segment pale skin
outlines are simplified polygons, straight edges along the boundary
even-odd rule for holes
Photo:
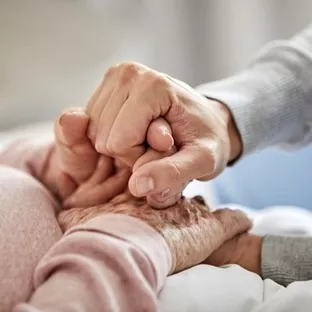
[[[210,261],[208,256],[215,255],[214,251],[220,249],[221,245],[228,246],[232,238],[248,230],[252,223],[242,212],[223,209],[213,212],[209,212],[201,198],[187,199],[179,199],[176,205],[164,210],[156,210],[149,206],[145,198],[137,199],[127,190],[127,183],[131,173],[128,167],[115,161],[111,158],[100,154],[95,150],[91,142],[86,135],[89,120],[83,109],[71,109],[62,114],[55,124],[55,143],[44,173],[41,179],[63,202],[68,207],[80,207],[63,211],[59,216],[59,220],[64,230],[72,226],[86,221],[91,218],[104,213],[124,213],[142,219],[163,235],[169,247],[174,261],[172,272],[179,271],[204,261],[217,265],[216,261]],[[180,233],[183,239],[176,239],[175,233]],[[166,125],[161,119],[162,125]],[[155,151],[155,155],[161,155]],[[70,201],[70,197],[75,199]]]
[[[145,194],[146,202],[155,208],[165,208],[179,201],[183,189],[193,179],[207,180],[214,177],[220,173],[229,161],[236,159],[242,151],[242,145],[239,134],[228,110],[224,104],[204,98],[189,86],[170,77],[159,73],[139,64],[129,63],[114,66],[107,72],[101,84],[92,97],[85,109],[72,109],[62,114],[55,124],[56,140],[42,180],[61,200],[65,208],[76,207],[89,207],[106,203],[128,187],[133,196],[145,195],[137,191],[137,177],[151,174],[156,182],[155,188]],[[259,272],[260,262],[251,257],[243,257],[247,245],[255,251],[249,254],[261,255],[261,238],[250,235],[239,235],[227,241],[214,255],[220,256],[211,258],[211,264],[220,265],[227,263],[237,263],[253,271]],[[133,114],[136,108],[140,108],[140,114]],[[132,122],[126,122],[130,114]]]
[[[192,179],[207,180],[214,178],[224,169],[228,162],[235,159],[241,152],[242,147],[241,140],[230,113],[225,105],[213,100],[209,100],[198,93],[194,89],[182,82],[137,63],[126,63],[111,67],[104,76],[103,80],[86,107],[86,111],[90,118],[88,135],[98,152],[119,159],[133,169],[129,182],[129,190],[135,197],[147,196],[147,201],[155,208],[167,207],[176,202],[187,183]],[[160,157],[150,156],[156,151],[161,152],[169,150],[174,144],[178,151],[169,157]],[[166,123],[158,125],[157,121],[161,116]]]

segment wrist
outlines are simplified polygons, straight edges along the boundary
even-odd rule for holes
[[[234,162],[241,155],[243,150],[243,146],[241,136],[234,119],[232,114],[230,110],[227,106],[227,105],[221,102],[221,104],[224,108],[226,112],[228,118],[227,127],[228,134],[230,145],[230,154],[229,163]]]
[[[238,239],[237,239],[235,251],[231,260],[230,263],[238,264],[242,267],[247,270],[255,273],[261,276],[261,251],[262,247],[263,237],[246,233],[240,235]]]
[[[243,150],[243,145],[241,136],[236,124],[236,123],[230,110],[226,104],[219,100],[218,99],[210,98],[206,96],[206,98],[207,98],[215,102],[220,105],[221,110],[223,111],[226,117],[225,118],[227,127],[227,131],[230,147],[229,159],[228,163],[231,163],[238,159],[241,154],[242,154]]]

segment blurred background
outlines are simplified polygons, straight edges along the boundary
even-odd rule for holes
[[[13,127],[55,119],[63,108],[74,106],[84,106],[108,66],[116,62],[133,60],[140,62],[185,81],[193,86],[233,74],[245,65],[255,53],[267,42],[274,39],[287,39],[311,21],[312,1],[304,0],[130,0],[0,0],[0,130],[4,131]],[[308,169],[302,165],[310,162],[312,152],[308,147],[295,154],[288,154],[278,151],[268,151],[247,158],[232,169],[228,170],[212,184],[215,189],[215,201],[219,203],[232,202],[259,208],[269,205],[279,204],[298,205],[305,207],[312,206],[311,179],[305,178]],[[301,167],[296,165],[300,161]]]

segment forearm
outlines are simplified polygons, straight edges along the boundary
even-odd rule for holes
[[[211,98],[216,99],[226,104],[230,109],[243,141],[243,153],[247,154],[274,145],[284,145],[295,147],[311,141],[312,137],[311,125],[312,121],[312,25],[289,41],[272,43],[263,49],[247,69],[230,78],[200,86],[198,91]]]
[[[27,304],[22,304],[16,307],[15,311],[100,311],[157,311],[157,296],[171,267],[171,258],[167,247],[162,237],[145,223],[132,217],[117,214],[115,215],[105,215],[95,218],[83,225],[72,229],[56,244],[39,264],[35,272],[35,278],[36,290]]]

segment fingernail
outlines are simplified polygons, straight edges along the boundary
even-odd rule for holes
[[[139,196],[143,196],[148,194],[149,192],[153,190],[155,186],[154,183],[153,179],[150,177],[142,176],[138,178],[137,178],[136,182],[136,186],[137,190]]]

